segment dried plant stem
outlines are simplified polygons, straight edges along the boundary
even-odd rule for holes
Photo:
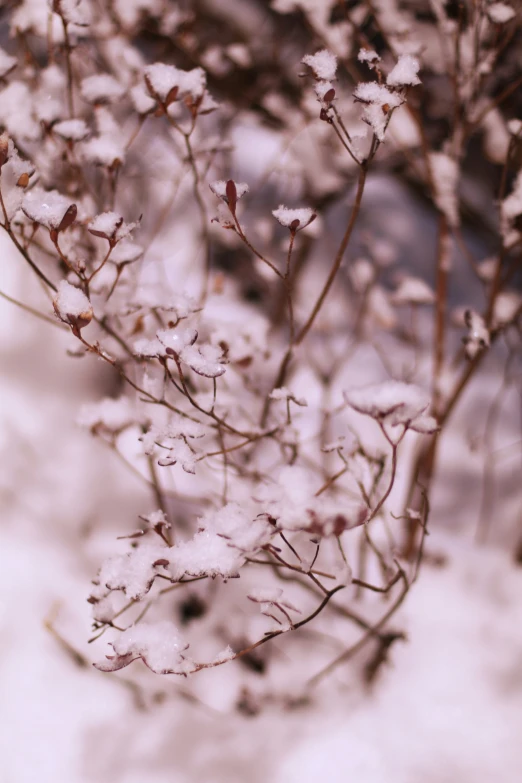
[[[57,320],[44,314],[28,305],[0,291],[0,297],[13,304],[41,320],[63,331],[67,331],[67,328]]]
[[[74,87],[72,66],[71,57],[71,47],[69,35],[68,25],[64,17],[61,16],[64,38],[64,44],[67,79],[67,96],[69,112],[69,117],[74,118],[75,114],[74,107]]]
[[[399,573],[398,578],[394,578],[390,584],[390,588],[397,583],[398,579],[402,579],[403,583],[403,589],[391,607],[375,625],[360,638],[357,642],[335,659],[318,673],[308,680],[308,685],[312,687],[316,686],[322,679],[333,671],[339,666],[347,661],[360,650],[361,650],[370,639],[377,634],[400,607],[409,591],[410,586],[405,573],[400,565],[396,563]]]
[[[435,414],[440,410],[440,384],[444,363],[448,277],[449,262],[448,255],[448,244],[449,238],[447,220],[444,214],[439,214],[438,245],[436,272],[436,299],[434,311],[435,319],[433,359],[433,386],[432,395]]]
[[[327,279],[311,312],[307,320],[299,332],[295,340],[295,345],[299,345],[305,338],[312,327],[333,284],[343,260],[344,254],[351,238],[356,221],[359,214],[367,176],[368,167],[366,162],[361,164],[355,197],[347,227],[336,255]]]
[[[293,342],[289,344],[281,362],[272,388],[278,388],[282,386],[295,348],[301,344],[312,327],[333,284],[343,260],[344,254],[351,238],[356,221],[359,214],[367,176],[368,163],[374,153],[361,165],[355,198],[345,232],[335,257],[327,279],[306,322],[297,334]],[[271,399],[267,395],[260,419],[261,426],[265,426],[271,403]]]
[[[35,273],[46,285],[48,287],[54,291],[57,291],[57,287],[42,271],[32,259],[27,251],[18,241],[9,224],[0,223],[20,253]],[[1,199],[1,192],[0,197]]]

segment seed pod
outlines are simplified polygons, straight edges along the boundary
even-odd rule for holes
[[[167,107],[177,99],[179,90],[179,86],[177,85],[173,87],[172,87],[167,96],[165,100],[165,106]]]
[[[57,229],[58,232],[64,231],[73,224],[77,216],[77,208],[76,204],[72,204],[67,210],[64,215]]]
[[[335,96],[335,90],[334,88],[330,88],[324,95],[323,99],[326,103],[330,103],[334,100]]]
[[[228,180],[226,184],[226,196],[229,209],[232,214],[235,215],[237,202],[237,191],[235,183],[233,180]]]

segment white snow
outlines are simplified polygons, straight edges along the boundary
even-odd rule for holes
[[[92,234],[99,237],[108,239],[114,243],[118,242],[130,236],[133,230],[139,225],[139,221],[129,223],[125,223],[122,217],[117,213],[110,211],[99,214],[92,219],[88,225],[88,231]],[[116,257],[113,255],[113,262]]]
[[[54,63],[45,68],[40,72],[39,87],[35,97],[34,110],[38,119],[49,125],[61,120],[66,116],[65,104],[67,91],[65,74],[58,65]]]
[[[82,154],[85,159],[96,164],[111,167],[118,161],[123,162],[125,158],[125,150],[122,141],[108,136],[100,136],[90,140],[83,145],[82,150]]]
[[[5,133],[0,136],[4,145],[7,139],[7,159],[1,169],[2,175],[2,195],[4,203],[9,219],[12,219],[20,208],[24,197],[24,190],[28,186],[30,178],[34,173],[34,167],[31,163],[20,158],[12,140]]]
[[[158,465],[162,467],[167,467],[179,463],[185,472],[191,474],[195,474],[196,470],[197,453],[190,447],[187,441],[180,437],[174,440],[168,447],[168,456],[158,460]]]
[[[130,91],[130,96],[136,111],[140,114],[147,114],[153,110],[156,105],[155,101],[144,88],[141,84],[140,84],[133,87]]]
[[[387,89],[388,88],[375,82],[361,82],[356,87],[354,94],[355,98],[361,102],[373,104],[380,106],[387,105],[391,108],[399,107],[402,103],[402,99],[396,94]]]
[[[216,378],[224,374],[226,369],[222,362],[223,356],[222,349],[218,346],[207,344],[203,344],[198,346],[188,346],[183,349],[180,354],[181,360],[190,366],[193,371],[202,376],[210,378]]]
[[[318,99],[320,102],[324,101],[325,95],[330,92],[334,88],[332,83],[328,81],[317,81],[314,85],[314,90],[316,94]]]
[[[410,54],[406,54],[400,56],[398,61],[386,79],[387,86],[394,87],[412,86],[420,84],[420,80],[418,74],[420,67],[419,60]]]
[[[164,565],[154,566],[155,562],[169,561],[169,548],[163,545],[151,543],[147,540],[143,540],[138,547],[122,555],[116,555],[105,560],[99,572],[97,579],[99,583],[92,591],[93,599],[102,599],[110,590],[123,591],[128,598],[134,600],[141,599],[150,589],[158,571],[162,571]]]
[[[513,7],[506,3],[500,2],[495,2],[487,6],[486,11],[491,21],[497,24],[504,24],[506,23],[515,17],[516,13]]]
[[[125,94],[125,89],[111,74],[95,74],[82,80],[80,89],[82,97],[86,102],[94,104],[111,103],[118,101]]]
[[[317,481],[305,468],[295,465],[287,465],[281,469],[274,484],[259,487],[257,495],[263,507],[277,522],[278,528],[291,532],[302,531],[320,538],[326,538],[335,534],[338,524],[342,522],[343,529],[350,529],[362,524],[367,514],[367,509],[357,500],[343,502],[342,516],[336,506],[331,504],[322,494],[319,498],[314,494],[318,488]]]
[[[157,332],[157,338],[165,348],[172,353],[176,354],[180,354],[183,349],[193,344],[197,340],[198,334],[196,330],[188,327],[180,327],[167,330],[161,330]]]
[[[207,575],[212,576],[233,577],[237,576],[247,557],[253,554],[269,541],[275,532],[265,517],[251,518],[237,503],[230,503],[216,511],[210,512],[200,519],[200,528],[191,540],[179,543],[168,550],[169,570],[174,580],[179,580],[186,574],[193,576]]]
[[[168,437],[180,437],[194,439],[199,439],[205,436],[206,430],[201,424],[188,418],[177,415],[173,415],[168,424],[165,433]]]
[[[305,398],[300,397],[296,397],[288,388],[284,387],[278,387],[280,388],[273,389],[269,396],[271,400],[272,399],[277,401],[284,400],[288,400],[292,401],[299,406],[306,407],[308,403]]]
[[[408,424],[415,421],[427,408],[430,402],[430,397],[428,393],[416,385],[393,380],[362,387],[344,392],[345,399],[350,406],[360,413],[370,416],[378,420],[386,420],[393,426],[400,424]]]
[[[277,603],[283,594],[282,588],[274,588],[260,587],[262,588],[251,589],[247,596],[251,600],[260,603]]]
[[[60,319],[66,323],[80,328],[86,325],[92,320],[93,314],[92,306],[86,295],[78,288],[72,285],[63,279],[59,284],[57,293],[53,302],[55,310]]]
[[[70,119],[72,120],[67,120],[56,123],[53,127],[53,131],[66,140],[81,141],[89,134],[89,129],[84,120],[78,119]]]
[[[166,330],[158,330],[157,339],[152,341],[145,339],[137,341],[134,346],[136,352],[144,356],[174,355],[197,373],[205,377],[214,378],[224,374],[226,369],[222,363],[223,355],[222,349],[218,346],[207,344],[194,345],[198,335],[197,331],[188,327],[179,327]]]
[[[160,342],[158,338],[149,339],[147,338],[140,338],[133,343],[133,350],[136,356],[151,358],[162,356],[166,356],[165,346]]]
[[[376,137],[382,142],[384,139],[390,116],[390,112],[394,109],[403,104],[403,100],[398,94],[391,91],[386,87],[375,82],[361,82],[356,87],[354,94],[355,99],[365,104],[361,117],[363,121],[371,127]]]
[[[275,217],[282,226],[290,228],[295,221],[298,221],[298,228],[304,228],[314,219],[315,213],[312,209],[307,207],[301,208],[289,208],[281,204],[278,209],[272,211],[273,216]]]
[[[123,223],[123,218],[117,213],[109,211],[107,212],[101,213],[91,220],[88,226],[88,230],[93,234],[97,236],[101,236],[110,239],[116,234],[117,230]]]
[[[240,569],[245,561],[241,553],[228,544],[224,538],[209,531],[198,532],[190,541],[182,542],[176,546],[170,557],[170,572],[174,580],[179,580],[186,574],[193,576],[207,575],[211,577],[220,576],[226,578],[237,577]]]
[[[25,194],[23,199],[22,206],[23,211],[31,220],[44,226],[49,229],[57,230],[70,207],[72,207],[72,201],[68,198],[55,190],[49,191],[45,191],[41,188],[37,186]]]
[[[206,75],[202,68],[195,68],[189,71],[180,70],[174,66],[161,63],[157,63],[147,66],[144,70],[146,80],[154,95],[164,102],[167,98],[169,94],[176,86],[179,90],[178,97],[183,97],[189,94],[194,101],[203,97],[206,87]]]
[[[420,434],[433,434],[440,429],[438,422],[434,417],[427,414],[421,414],[412,421],[409,426],[412,430]]]
[[[14,80],[0,90],[0,122],[5,128],[9,134],[18,140],[23,139],[36,140],[40,134],[40,128],[32,108],[33,104],[32,94],[25,82]]]
[[[117,162],[124,163],[126,156],[125,137],[122,129],[107,106],[97,105],[95,109],[95,116],[97,135],[89,140],[81,143],[81,154],[84,159],[95,164],[111,167]]]
[[[380,62],[381,59],[377,52],[369,49],[361,48],[358,53],[358,57],[357,58],[359,62],[366,62],[372,69],[376,63]]]
[[[480,350],[490,346],[490,335],[484,320],[480,314],[471,309],[465,311],[464,319],[469,331],[469,335],[465,338],[466,352],[471,359]]]
[[[234,659],[236,654],[229,644],[228,646],[218,653],[213,660],[213,663],[224,663],[230,661]]]
[[[312,70],[317,78],[322,80],[329,81],[335,79],[337,68],[337,60],[336,56],[327,50],[324,49],[313,55],[306,55],[302,58],[302,62],[309,66]]]
[[[185,670],[183,653],[187,646],[176,626],[172,622],[165,621],[157,623],[142,622],[121,633],[112,645],[117,656],[134,656],[143,658],[149,668],[156,673],[171,671],[176,672]]]
[[[385,132],[387,128],[389,118],[389,114],[380,105],[371,103],[365,107],[362,113],[362,118],[365,123],[369,125],[379,141],[384,141],[385,136]]]
[[[101,623],[111,623],[120,608],[118,600],[118,595],[113,592],[105,596],[94,605],[92,609],[92,616],[95,621]]]
[[[209,186],[212,192],[217,196],[227,202],[228,202],[228,198],[226,192],[227,181],[222,180],[210,182]],[[247,183],[242,183],[234,182],[236,189],[236,196],[238,200],[244,195],[249,192],[249,187]]]

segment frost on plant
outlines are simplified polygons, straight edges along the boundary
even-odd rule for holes
[[[93,374],[77,421],[128,473],[129,495],[109,479],[110,507],[96,509],[98,567],[90,594],[97,667],[114,672],[138,660],[157,674],[194,675],[202,669],[243,664],[280,638],[274,668],[306,657],[314,683],[352,657],[353,650],[386,645],[388,625],[413,588],[421,565],[439,447],[471,382],[501,344],[514,363],[520,336],[519,256],[522,235],[521,120],[517,95],[519,18],[514,5],[501,2],[467,4],[466,11],[436,2],[428,15],[413,3],[318,3],[302,0],[239,4],[234,25],[221,4],[194,12],[187,3],[57,1],[7,3],[3,19],[11,34],[0,51],[0,224],[18,263],[37,279],[38,307],[5,294],[9,302],[62,334],[64,350]],[[487,157],[496,191],[476,193],[472,160]],[[318,638],[340,651],[329,658]],[[459,283],[463,267],[473,282]],[[136,497],[136,514],[124,503]]]

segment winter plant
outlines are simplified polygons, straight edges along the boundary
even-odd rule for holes
[[[0,204],[2,229],[42,285],[41,310],[11,299],[17,306],[70,332],[73,361],[97,359],[112,371],[113,393],[79,412],[80,423],[127,464],[130,480],[148,484],[150,512],[130,520],[101,565],[90,592],[96,668],[112,673],[139,659],[155,673],[185,675],[239,661],[255,674],[304,655],[313,685],[368,644],[373,652],[365,673],[371,679],[402,632],[390,630],[390,620],[413,587],[421,566],[438,451],[467,387],[495,351],[507,359],[505,383],[510,384],[520,342],[521,298],[516,288],[522,242],[522,121],[516,118],[521,46],[520,13],[506,2],[281,0],[243,3],[260,23],[249,27],[236,3],[231,3],[219,41],[214,37],[220,5],[149,0],[11,0],[0,9],[11,34],[6,51],[0,50]],[[435,240],[423,246],[415,267],[405,272],[397,244],[387,238],[366,191],[384,175],[401,179],[436,216]],[[476,146],[490,167],[488,257],[479,256],[465,229],[478,206],[460,184]],[[452,295],[454,266],[468,264],[481,305],[471,304],[466,290]],[[386,374],[360,383],[361,363],[379,356]],[[263,151],[263,129],[279,140],[277,155]]]

